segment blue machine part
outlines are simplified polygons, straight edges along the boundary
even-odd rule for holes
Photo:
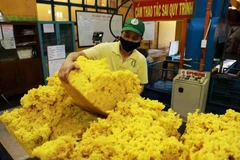
[[[205,60],[204,71],[211,71],[213,66],[213,62],[215,51],[218,42],[219,43],[226,42],[227,35],[229,27],[228,28],[227,16],[227,12],[229,4],[229,0],[213,0],[212,3],[212,12],[211,25],[208,34],[206,55]],[[186,45],[186,49],[185,58],[187,59],[192,58],[192,61],[186,62],[184,62],[192,67],[188,69],[199,70],[200,60],[202,51],[201,50],[201,42],[203,38],[203,36],[205,20],[207,4],[207,0],[196,0],[196,6],[194,17],[190,20],[187,31]]]

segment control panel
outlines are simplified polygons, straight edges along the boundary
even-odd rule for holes
[[[205,80],[207,76],[207,74],[203,72],[201,72],[190,70],[181,70],[181,72],[177,75],[175,79],[178,80],[191,81],[189,82],[203,83]]]
[[[173,80],[172,94],[171,103],[171,108],[180,115],[183,120],[183,121],[187,121],[187,117],[188,113],[194,113],[198,108],[200,112],[204,112],[205,110],[208,92],[210,77],[211,73],[209,72],[202,72],[194,70],[179,69],[178,74]]]

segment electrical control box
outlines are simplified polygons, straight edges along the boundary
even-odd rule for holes
[[[193,82],[195,82],[200,84],[204,82],[207,76],[207,73],[195,71],[189,70],[181,70],[179,74],[174,78],[177,80],[191,82],[195,83]]]
[[[208,91],[210,79],[210,72],[201,72],[193,70],[190,70],[180,69],[177,76],[173,79],[172,95],[171,102],[171,108],[180,115],[184,122],[185,121],[187,120],[187,115],[190,111],[192,113],[196,111],[198,108],[200,112],[204,112],[205,110],[206,102],[208,94]]]

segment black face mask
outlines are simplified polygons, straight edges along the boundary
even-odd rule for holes
[[[120,41],[123,48],[126,52],[132,51],[133,50],[139,47],[140,46],[140,42],[135,43],[135,42],[128,41],[124,39],[121,37],[120,36]]]

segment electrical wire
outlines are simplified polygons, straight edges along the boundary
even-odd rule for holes
[[[211,24],[212,13],[211,8],[212,10],[212,1],[214,0],[208,0],[206,11],[205,23],[204,28],[203,40],[205,40],[206,43],[207,43],[208,32]],[[199,71],[201,71],[201,73],[204,69],[205,62],[206,52],[207,44],[205,44],[203,45],[202,43],[202,48],[201,51],[202,49],[200,63],[199,67]],[[202,41],[203,44],[203,42],[205,41]]]
[[[192,66],[184,63],[183,66],[191,68]]]
[[[192,61],[192,58],[185,58],[182,60],[187,61]]]
[[[211,25],[212,19],[211,21],[212,16],[212,12],[211,11],[210,16],[209,24],[207,30],[207,31],[204,37],[204,40],[206,40],[208,33]]]
[[[121,7],[126,3],[130,1],[131,0],[128,0],[124,2],[119,6],[118,6],[112,15],[109,22],[109,28],[110,32],[114,37],[115,39],[119,38],[117,36],[116,37],[112,31],[111,26],[112,19],[113,17],[116,13],[120,7]]]
[[[125,22],[128,14],[132,6],[132,4],[131,4],[128,9],[126,13],[123,21],[123,26]]]

